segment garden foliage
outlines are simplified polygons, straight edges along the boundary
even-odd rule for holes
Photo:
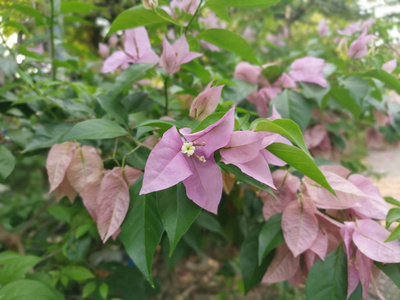
[[[390,45],[382,20],[367,19],[337,24],[315,11],[311,24],[296,28],[287,1],[265,0],[176,0],[168,1],[144,0],[141,4],[123,10],[114,18],[98,48],[99,58],[91,49],[66,40],[71,28],[89,23],[92,12],[112,18],[105,9],[93,4],[63,1],[59,8],[42,2],[39,9],[23,4],[10,4],[3,13],[0,83],[0,178],[11,190],[2,191],[2,226],[7,237],[0,241],[2,248],[19,252],[4,251],[0,255],[0,299],[80,299],[144,299],[166,288],[156,268],[169,268],[193,254],[207,255],[210,248],[221,248],[218,259],[225,262],[224,251],[230,247],[237,250],[228,263],[232,272],[222,276],[241,276],[244,294],[259,284],[274,284],[288,281],[294,288],[305,283],[305,299],[367,299],[369,290],[381,270],[399,286],[400,228],[388,227],[400,219],[400,203],[392,198],[383,198],[370,179],[360,159],[368,147],[381,143],[393,143],[400,138],[400,84],[394,51],[378,45]],[[18,44],[10,45],[6,40],[8,31],[18,33]],[[275,23],[271,31],[262,20],[265,13]],[[283,20],[273,17],[283,9],[290,12]],[[44,176],[49,183],[48,195],[43,192]],[[17,23],[15,16],[27,21]],[[60,33],[63,21],[65,33]]]

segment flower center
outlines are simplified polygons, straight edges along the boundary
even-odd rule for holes
[[[196,148],[193,144],[192,142],[184,142],[181,149],[182,153],[186,154],[189,157],[193,155]]]

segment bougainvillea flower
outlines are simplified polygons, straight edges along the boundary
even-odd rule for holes
[[[100,57],[105,58],[107,58],[109,56],[110,50],[109,46],[107,44],[103,43],[99,43],[99,53]]]
[[[397,64],[397,60],[396,59],[392,59],[394,60],[391,60],[387,62],[382,65],[382,70],[387,71],[385,72],[392,73],[396,68]]]
[[[219,101],[221,97],[222,90],[224,86],[223,85],[211,87],[212,83],[211,81],[207,86],[205,90],[200,93],[194,100],[191,105],[190,112],[190,116],[201,121],[214,112],[218,105]]]
[[[277,134],[273,134],[264,132],[242,131],[237,131],[233,133],[229,143],[224,148],[220,150],[221,157],[221,161],[227,164],[232,164],[240,168],[242,172],[267,185],[275,189],[275,186],[273,182],[271,173],[269,168],[269,164],[277,163],[273,156],[268,150],[264,149],[271,144],[277,142],[287,142],[284,138]],[[277,164],[281,165],[280,162]]]
[[[71,142],[65,142],[63,143],[54,145],[50,150],[46,163],[46,167],[48,175],[48,179],[50,184],[50,189],[49,193],[54,191],[56,196],[57,201],[66,196],[68,197],[71,203],[73,202],[77,194],[77,193],[71,185],[66,177],[67,171],[70,165],[75,153],[78,148],[75,143]]]
[[[284,73],[273,83],[273,86],[278,87],[293,89],[297,87],[296,83],[288,74]]]
[[[205,28],[221,28],[225,29],[227,27],[227,23],[224,21],[219,19],[216,14],[212,11],[210,11],[207,16],[205,16],[199,17],[199,22],[203,24]]]
[[[368,198],[368,196],[364,193],[356,186],[352,183],[343,177],[331,171],[321,168],[322,173],[324,174],[328,182],[337,195],[337,198],[327,190],[322,187],[318,185],[313,181],[307,177],[303,178],[303,182],[306,188],[307,195],[310,197],[318,208],[331,209],[341,209],[352,208],[355,204],[363,199]]]
[[[389,210],[389,205],[382,197],[379,192],[378,188],[372,184],[371,180],[361,175],[356,174],[352,174],[347,180],[352,183],[368,196],[356,204],[352,209],[360,218],[371,218],[375,219],[384,220]]]
[[[362,23],[361,30],[367,30],[371,27],[376,23],[376,19],[374,18],[370,18],[366,20]]]
[[[307,201],[302,202],[296,201],[292,201],[284,210],[282,216],[282,223],[281,223],[283,235],[286,243],[288,247],[295,257],[297,257],[313,245],[318,235],[318,220],[314,213],[315,208],[311,205],[308,205]]]
[[[319,124],[311,128],[308,128],[304,133],[304,138],[306,145],[309,150],[317,148],[327,151],[331,150],[331,145],[328,133],[324,125]]]
[[[287,205],[292,201],[296,200],[296,194],[300,186],[300,179],[287,171],[283,170],[277,170],[272,174],[273,182],[277,189],[273,191],[276,197],[274,197],[268,193],[264,192],[260,193],[260,197],[264,200],[263,213],[265,220],[267,220],[272,216],[277,213],[282,213]]]
[[[374,40],[376,37],[373,35],[367,35],[365,29],[360,36],[355,40],[352,42],[348,51],[348,56],[357,59],[364,57],[367,53],[368,49],[367,44]]]
[[[342,237],[344,242],[345,250],[347,256],[348,278],[348,288],[347,297],[348,299],[357,287],[360,281],[362,286],[363,292],[363,299],[368,299],[368,293],[372,270],[373,261],[356,248],[353,242],[353,236],[356,226],[354,222],[345,222],[340,231]]]
[[[357,32],[361,31],[362,27],[362,22],[360,21],[359,21],[349,24],[346,28],[337,31],[338,33],[344,35],[349,36]]]
[[[220,52],[222,51],[221,48],[218,47],[214,45],[203,40],[201,40],[200,43],[203,47],[203,48],[212,52]]]
[[[185,35],[182,35],[172,46],[164,36],[163,43],[163,51],[160,60],[160,65],[165,68],[167,73],[172,74],[177,72],[180,70],[180,66],[193,60],[194,59],[203,55],[202,53],[194,52],[189,52],[189,46],[186,39]]]
[[[242,34],[242,37],[246,40],[250,42],[254,42],[256,40],[257,32],[256,30],[250,27],[246,27]]]
[[[118,44],[118,38],[116,34],[113,34],[109,37],[108,42],[109,46],[113,48],[116,48]]]
[[[273,44],[277,45],[278,46],[282,47],[286,46],[286,43],[277,36],[269,33],[266,38],[266,40]]]
[[[256,66],[246,62],[240,62],[236,67],[234,72],[234,76],[236,79],[240,79],[252,84],[260,84],[263,80],[262,69],[260,66]]]
[[[318,34],[321,36],[326,36],[328,34],[329,28],[327,25],[327,23],[325,19],[323,19],[319,22],[318,27]]]
[[[66,174],[67,178],[71,185],[81,196],[84,205],[94,220],[97,220],[96,212],[98,209],[98,205],[96,199],[97,189],[101,182],[104,174],[103,163],[95,148],[88,146],[83,146],[76,150],[74,154]]]
[[[43,54],[44,52],[44,47],[42,43],[39,44],[35,47],[27,47],[27,51],[28,50],[32,52],[38,53],[39,54]]]
[[[102,180],[97,195],[97,218],[96,220],[99,233],[102,240],[106,242],[110,236],[118,235],[120,227],[125,217],[128,210],[130,201],[129,192],[129,187],[142,175],[142,171],[127,166],[124,168],[116,167],[112,170],[107,171]]]
[[[311,57],[306,57],[295,60],[291,65],[291,70],[288,74],[296,81],[318,84],[322,87],[327,87],[327,82],[324,76],[323,70],[326,64],[326,63],[323,59]]]
[[[294,276],[298,269],[300,264],[300,256],[294,257],[292,253],[289,249],[285,243],[284,243],[276,248],[275,255],[264,276],[262,280],[263,283],[275,283],[287,280],[293,276]]]
[[[200,3],[200,0],[172,0],[170,4],[171,9],[174,10],[178,9],[179,10],[193,15],[196,11],[197,8]]]
[[[255,105],[256,105],[258,115],[263,118],[264,118],[268,117],[269,113],[269,106],[270,100],[277,96],[282,90],[280,87],[264,87],[257,91],[255,91],[246,98],[249,102],[254,104]]]
[[[165,132],[161,139],[151,152],[145,167],[143,185],[140,194],[146,194],[168,188],[181,182],[185,185],[188,198],[204,209],[216,214],[221,197],[223,186],[221,172],[214,159],[214,152],[219,149],[225,146],[229,141],[233,132],[234,124],[234,108],[232,108],[218,121],[200,132],[192,133],[189,128],[184,128],[179,131],[174,127]]]
[[[370,219],[364,219],[362,220],[357,220],[354,226],[354,230],[352,234],[352,240],[359,251],[360,251],[366,256],[375,261],[385,263],[400,263],[400,245],[397,240],[388,242],[385,242],[389,236],[390,232],[384,228],[378,223]]]
[[[152,50],[150,42],[147,31],[144,27],[137,27],[137,28],[126,30],[124,36],[124,51],[117,51],[112,54],[104,63],[102,71],[104,73],[112,72],[120,67],[127,66],[128,64],[145,63],[156,63],[160,60],[156,53]]]

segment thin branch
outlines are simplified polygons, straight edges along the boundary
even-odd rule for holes
[[[189,22],[184,31],[185,36],[186,35],[190,26],[194,20],[197,16],[201,9],[202,3],[203,5],[203,0],[201,0],[195,12]]]
[[[169,76],[166,76],[164,82],[164,87],[165,103],[165,109],[164,114],[167,115],[168,115],[169,104],[168,91]]]
[[[52,71],[51,70],[52,76],[52,78],[55,82],[56,78],[56,74],[55,55],[55,51],[54,32],[54,0],[50,0],[50,4],[51,12],[49,28],[50,30],[51,53]]]

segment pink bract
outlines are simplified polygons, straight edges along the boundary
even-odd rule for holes
[[[221,171],[215,162],[213,156],[214,152],[227,144],[232,134],[234,125],[234,109],[232,108],[217,122],[211,125],[202,131],[191,134],[189,128],[181,129],[179,133],[175,126],[168,130],[163,136],[160,141],[153,149],[146,164],[142,188],[139,194],[144,194],[165,189],[183,181],[186,188],[186,192],[188,197],[202,208],[216,214],[220,200],[223,188]],[[190,143],[195,149],[191,156],[182,152],[183,143]]]
[[[160,65],[165,69],[167,73],[171,74],[175,73],[179,71],[182,64],[186,64],[194,59],[203,55],[202,53],[194,52],[190,52],[189,45],[184,34],[179,39],[175,41],[175,43],[171,45],[165,37],[163,41],[163,51],[160,60]]]

